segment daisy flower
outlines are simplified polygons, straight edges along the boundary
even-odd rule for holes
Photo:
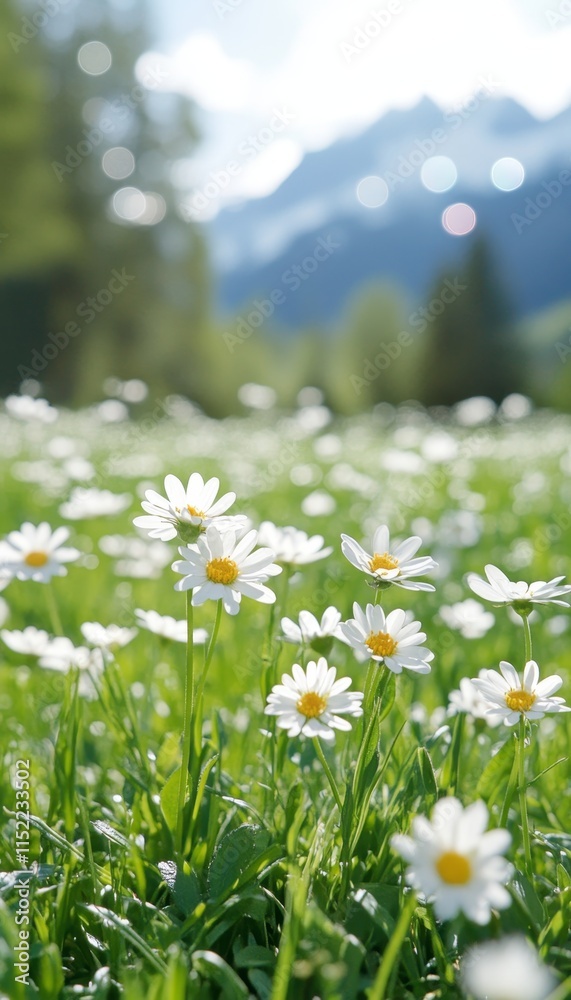
[[[177,620],[170,616],[164,616],[153,610],[147,611],[137,608],[135,614],[139,626],[167,640],[186,643],[188,633],[186,620]],[[208,632],[202,628],[193,629],[193,645],[202,645],[208,640]]]
[[[29,626],[22,630],[9,630],[3,629],[0,633],[2,639],[9,649],[19,654],[34,656],[40,656],[47,650],[50,640],[48,632],[37,628],[33,626]]]
[[[250,597],[262,603],[273,604],[276,599],[276,594],[264,585],[269,576],[278,575],[283,570],[273,562],[274,553],[271,549],[261,548],[253,552],[258,536],[257,530],[250,530],[238,541],[234,531],[230,530],[222,534],[211,525],[197,540],[196,545],[179,547],[179,552],[183,559],[173,563],[173,570],[184,577],[175,584],[175,591],[193,590],[192,602],[196,607],[208,600],[222,599],[225,610],[233,616],[238,613],[242,596]]]
[[[336,668],[329,665],[323,656],[316,662],[310,660],[305,670],[298,664],[292,665],[291,674],[282,674],[282,683],[274,686],[267,699],[265,714],[276,716],[278,728],[286,729],[291,737],[302,735],[309,737],[319,737],[328,742],[335,741],[335,729],[347,731],[352,729],[351,723],[340,716],[349,715],[356,718],[363,714],[361,704],[364,695],[359,692],[347,692],[352,678],[346,677],[336,680]]]
[[[422,543],[421,537],[413,536],[401,542],[390,545],[390,536],[388,526],[382,525],[375,530],[372,543],[372,552],[367,552],[354,538],[342,533],[342,552],[351,564],[374,579],[376,586],[393,584],[409,590],[431,591],[435,589],[432,585],[419,582],[409,578],[426,574],[437,567],[437,563],[430,557],[412,558]]]
[[[330,555],[333,550],[330,546],[323,548],[324,537],[320,535],[308,536],[307,533],[292,526],[280,527],[269,521],[265,521],[260,525],[259,534],[259,543],[273,549],[275,561],[291,567],[306,565],[322,559]]]
[[[449,695],[447,713],[448,717],[461,713],[469,715],[474,719],[486,719],[487,723],[493,727],[500,725],[501,719],[492,720],[488,715],[489,704],[481,693],[474,685],[471,679],[465,677],[460,680],[459,689],[452,690]],[[485,675],[486,669],[480,671],[480,676]]]
[[[94,518],[105,516],[112,516],[125,510],[131,504],[131,494],[115,494],[108,490],[100,490],[96,488],[90,488],[76,487],[72,492],[70,499],[62,504],[59,508],[60,515],[67,519],[76,520]]]
[[[526,605],[533,604],[552,604],[568,608],[569,603],[558,598],[571,592],[571,585],[561,585],[564,576],[557,577],[547,582],[539,581],[529,584],[522,581],[512,582],[499,568],[489,563],[485,568],[488,583],[474,572],[467,575],[467,582],[471,590],[479,596],[498,605],[512,605],[515,609],[530,610]]]
[[[138,629],[123,627],[113,624],[106,627],[97,622],[86,622],[81,625],[81,632],[86,642],[90,645],[101,649],[108,652],[113,652],[127,645],[138,634]]]
[[[52,423],[58,418],[58,411],[49,404],[47,400],[26,395],[9,395],[5,401],[5,407],[10,416],[23,421],[37,421],[47,424]]]
[[[467,600],[448,606],[443,604],[439,610],[440,618],[449,628],[459,631],[464,638],[471,639],[482,638],[495,623],[495,617],[490,611],[486,611],[483,605],[469,597]]]
[[[464,989],[477,1000],[545,1000],[555,987],[556,981],[550,969],[542,963],[536,951],[523,936],[515,935],[503,939],[485,942],[470,949],[462,960],[461,976]]]
[[[474,679],[472,683],[487,703],[487,717],[502,719],[507,726],[515,725],[522,715],[531,721],[542,719],[546,713],[557,713],[571,710],[566,706],[562,697],[552,697],[562,685],[563,681],[559,675],[552,675],[539,682],[539,667],[533,659],[525,664],[522,679],[511,663],[504,661],[500,661],[500,672],[493,669],[482,671],[479,678]]]
[[[301,646],[308,645],[318,652],[327,653],[331,648],[333,640],[338,634],[338,626],[341,619],[341,614],[335,607],[331,606],[324,611],[320,622],[310,611],[302,610],[299,614],[298,623],[287,617],[281,618],[281,625],[284,641]]]
[[[386,616],[380,605],[368,604],[364,612],[357,602],[353,604],[353,610],[355,617],[339,625],[339,637],[363,656],[384,663],[389,670],[396,674],[400,674],[404,668],[423,675],[430,672],[430,662],[435,655],[423,645],[427,635],[420,631],[420,621],[414,621],[407,624],[405,610],[395,609]]]
[[[488,811],[483,801],[477,801],[464,809],[457,798],[445,797],[436,802],[430,822],[426,817],[418,816],[413,819],[411,836],[396,834],[391,839],[391,846],[407,862],[406,881],[433,903],[436,916],[441,920],[453,919],[461,912],[477,924],[488,924],[493,909],[503,909],[510,905],[511,898],[504,884],[512,876],[513,868],[502,855],[510,845],[511,837],[507,830],[497,829],[485,832],[488,824]]]
[[[35,526],[29,522],[25,522],[18,531],[13,531],[8,534],[6,543],[2,549],[2,564],[1,568],[20,580],[32,580],[47,584],[53,576],[63,576],[68,573],[64,563],[77,560],[81,554],[77,549],[69,547],[61,547],[68,538],[70,533],[67,527],[59,527],[53,532],[47,521]]]
[[[153,490],[147,490],[142,506],[147,513],[134,519],[135,525],[146,530],[151,538],[157,538],[167,541],[178,536],[185,542],[192,542],[210,525],[216,524],[222,531],[225,527],[237,527],[246,525],[246,519],[243,515],[223,516],[236,499],[236,494],[232,492],[226,493],[216,501],[216,497],[220,486],[219,479],[215,477],[205,482],[200,474],[196,472],[191,474],[186,489],[180,480],[173,475],[167,475],[164,481],[166,499]]]

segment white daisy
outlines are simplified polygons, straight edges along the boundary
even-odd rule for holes
[[[11,395],[6,398],[5,403],[6,410],[11,416],[24,421],[32,421],[37,420],[42,423],[48,424],[54,422],[58,416],[58,411],[49,404],[47,400],[26,395]]]
[[[281,625],[284,641],[301,646],[309,646],[319,653],[326,654],[331,648],[333,640],[338,634],[338,626],[341,619],[341,614],[335,607],[331,606],[324,611],[320,622],[310,611],[302,610],[299,614],[297,623],[288,617],[281,618]]]
[[[107,651],[112,652],[127,645],[138,634],[138,629],[123,627],[113,624],[105,626],[97,622],[86,622],[81,625],[81,632],[86,642],[90,645]]]
[[[419,630],[422,624],[418,621],[406,622],[406,612],[401,609],[395,609],[386,616],[380,605],[367,604],[365,611],[355,602],[353,606],[355,618],[339,624],[339,636],[361,655],[385,664],[394,674],[400,674],[404,668],[423,675],[430,672],[430,662],[435,655],[423,645],[427,635]]]
[[[276,594],[264,585],[269,576],[275,576],[282,572],[282,568],[273,563],[274,554],[271,549],[261,548],[253,552],[258,536],[257,531],[251,530],[237,541],[235,532],[230,530],[222,534],[215,527],[209,526],[205,533],[199,536],[195,545],[178,547],[183,560],[173,563],[172,569],[184,577],[175,584],[175,590],[183,591],[193,589],[192,604],[198,606],[209,600],[222,599],[225,610],[233,616],[238,613],[242,596],[250,597],[262,603],[273,604],[276,599]]]
[[[63,564],[78,559],[81,554],[77,549],[61,545],[68,539],[70,533],[68,527],[59,527],[53,532],[48,523],[44,522],[36,526],[26,521],[18,531],[10,532],[1,553],[2,563],[1,568],[20,580],[32,580],[47,584],[53,576],[62,576],[67,574],[67,569]]]
[[[342,552],[351,564],[374,579],[376,584],[386,586],[393,584],[409,590],[430,591],[435,589],[432,585],[409,579],[435,570],[437,563],[430,557],[412,558],[422,543],[422,539],[415,535],[401,542],[394,543],[391,550],[389,528],[381,524],[374,533],[371,553],[367,552],[357,541],[350,536],[342,534]]]
[[[455,797],[444,797],[436,803],[430,821],[424,816],[414,817],[412,824],[412,836],[397,834],[391,838],[391,846],[407,862],[406,881],[433,903],[436,916],[441,920],[452,919],[462,912],[471,920],[482,925],[488,923],[493,909],[503,909],[510,905],[511,898],[504,885],[512,875],[513,868],[502,855],[510,845],[511,837],[507,830],[497,829],[485,832],[488,822],[488,811],[483,801],[476,801],[464,809]]]
[[[461,976],[464,989],[477,1000],[545,1000],[555,987],[556,981],[552,971],[542,963],[537,952],[524,937],[515,935],[498,940],[484,942],[471,948],[463,958],[461,966]]]
[[[70,499],[59,507],[59,512],[62,517],[74,520],[94,518],[105,516],[112,516],[125,510],[131,504],[131,494],[115,494],[108,490],[101,490],[94,488],[88,488],[76,487],[72,492]]]
[[[320,535],[308,536],[307,533],[292,526],[278,527],[270,521],[264,521],[260,526],[258,539],[261,544],[267,546],[273,550],[276,561],[290,567],[306,565],[322,559],[330,555],[333,550],[330,546],[323,548],[324,537]]]
[[[513,605],[516,609],[523,608],[529,604],[553,604],[564,607],[568,607],[570,603],[558,599],[562,596],[571,593],[571,585],[560,585],[565,576],[559,576],[547,582],[539,581],[529,584],[522,581],[513,582],[498,568],[491,564],[487,564],[485,570],[488,582],[473,572],[467,575],[467,581],[469,586],[477,595],[498,605]]]
[[[180,480],[173,475],[167,475],[164,481],[166,499],[153,490],[147,490],[142,505],[147,514],[134,518],[135,525],[146,530],[151,538],[157,538],[167,541],[178,536],[186,543],[194,542],[199,534],[210,525],[216,524],[221,530],[232,527],[237,528],[246,524],[246,519],[243,515],[223,516],[236,499],[236,493],[228,492],[215,502],[220,483],[218,478],[214,477],[205,482],[200,474],[196,472],[191,474],[186,489]]]
[[[32,656],[40,656],[47,650],[50,640],[48,632],[37,628],[33,626],[29,626],[22,630],[9,630],[3,629],[0,633],[2,639],[9,649],[17,653]]]
[[[509,726],[516,724],[522,715],[531,721],[543,718],[546,713],[557,713],[571,710],[566,706],[562,697],[552,697],[562,685],[563,681],[559,675],[552,675],[539,682],[539,667],[533,659],[525,664],[522,679],[511,663],[504,661],[500,662],[500,672],[491,669],[482,671],[480,676],[471,682],[486,701],[488,706],[487,717],[501,719]]]
[[[75,646],[69,637],[58,636],[49,640],[44,650],[40,655],[39,666],[51,670],[67,673],[72,666],[84,671],[94,664],[100,664],[100,658],[93,655],[100,652],[91,650],[84,646]]]
[[[274,686],[268,696],[265,714],[277,716],[277,726],[286,730],[291,737],[302,735],[309,737],[317,736],[330,743],[335,739],[335,729],[349,731],[352,727],[349,721],[339,716],[346,715],[354,717],[362,716],[362,692],[347,692],[352,678],[346,677],[336,680],[336,667],[329,667],[325,657],[320,657],[318,661],[310,661],[305,670],[298,664],[292,665],[291,674],[282,674],[282,683]]]
[[[459,631],[464,638],[473,639],[482,638],[495,623],[495,616],[490,612],[485,610],[484,606],[471,598],[464,601],[456,603],[450,606],[442,605],[439,610],[440,617],[449,628]]]
[[[186,620],[177,620],[170,616],[163,616],[153,610],[146,611],[136,608],[135,613],[139,626],[167,640],[186,643],[188,633]],[[193,629],[193,645],[202,645],[208,640],[208,632],[202,628]]]
[[[486,719],[487,723],[494,727],[500,724],[501,719],[494,720],[487,716],[489,705],[483,696],[474,685],[470,678],[461,678],[458,689],[452,690],[449,695],[449,701],[447,711],[449,717],[461,713],[469,715],[474,719]],[[480,670],[480,676],[485,675],[486,669]]]

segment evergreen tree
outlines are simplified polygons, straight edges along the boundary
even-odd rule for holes
[[[435,286],[434,297],[443,301],[444,311],[431,320],[425,341],[423,356],[418,375],[418,396],[425,405],[450,405],[475,395],[486,395],[499,403],[509,392],[524,391],[524,363],[522,346],[516,340],[510,316],[510,311],[495,264],[485,241],[480,238],[474,245],[461,273],[442,276]],[[447,304],[440,298],[446,276],[459,290],[455,299]]]

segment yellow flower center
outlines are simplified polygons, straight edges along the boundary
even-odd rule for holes
[[[47,563],[49,558],[48,554],[42,551],[29,551],[24,558],[24,562],[31,567],[37,568],[43,566]]]
[[[385,632],[371,632],[365,640],[365,644],[375,656],[379,656],[383,657],[392,655],[396,649],[398,644],[391,635]]]
[[[298,712],[307,718],[314,718],[319,716],[325,711],[327,704],[327,699],[320,695],[314,692],[307,692],[300,697],[296,704],[296,708]]]
[[[506,693],[505,698],[506,704],[512,711],[525,712],[531,708],[536,700],[536,695],[521,689],[520,690],[512,689]]]
[[[453,851],[447,851],[442,854],[436,863],[436,869],[440,877],[446,884],[453,885],[465,885],[471,880],[471,865],[469,859],[463,855]]]
[[[198,510],[194,507],[190,505],[187,505],[187,509],[190,515],[193,516],[202,518],[206,517],[205,512]]]
[[[369,563],[370,570],[374,573],[376,571],[380,569],[390,570],[398,568],[399,564],[398,559],[386,552],[382,553],[374,553]]]
[[[226,558],[215,558],[209,561],[206,565],[206,575],[211,582],[226,585],[233,583],[239,575],[239,567],[232,559]]]

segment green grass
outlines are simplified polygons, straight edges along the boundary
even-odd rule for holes
[[[538,580],[569,573],[571,527],[570,418],[541,412],[523,423],[498,423],[473,430],[434,421],[419,409],[390,410],[312,430],[309,414],[211,421],[173,400],[169,418],[162,409],[139,424],[103,424],[94,413],[61,414],[56,426],[29,426],[0,417],[0,462],[4,484],[1,528],[6,533],[26,521],[64,523],[57,509],[73,487],[59,438],[94,465],[93,486],[133,494],[132,506],[122,515],[70,523],[73,543],[88,557],[52,586],[65,633],[80,646],[82,621],[132,625],[135,606],[184,618],[184,596],[174,592],[170,559],[154,579],[123,577],[98,544],[103,535],[135,535],[131,523],[144,488],[161,488],[165,473],[219,475],[224,489],[238,493],[234,511],[323,534],[334,554],[294,575],[286,592],[283,575],[270,582],[278,594],[273,642],[267,640],[271,610],[246,599],[235,619],[224,614],[205,688],[200,756],[191,749],[192,782],[185,812],[183,858],[176,854],[176,808],[183,719],[185,648],[142,631],[106,668],[91,699],[78,696],[77,677],[40,669],[34,660],[0,649],[0,751],[4,769],[0,834],[4,872],[0,892],[0,993],[16,998],[247,998],[343,1000],[381,996],[378,968],[383,959],[387,998],[462,997],[458,965],[470,944],[516,932],[527,935],[563,983],[571,974],[571,811],[568,714],[535,723],[526,762],[532,877],[525,877],[519,802],[515,793],[506,820],[512,836],[513,904],[481,928],[463,918],[435,923],[431,907],[419,901],[410,915],[403,914],[403,863],[388,845],[392,833],[408,830],[413,814],[429,813],[437,798],[453,789],[464,804],[483,798],[497,827],[508,788],[516,740],[511,730],[465,719],[462,726],[442,711],[460,680],[507,659],[522,668],[523,632],[504,609],[494,609],[496,624],[482,639],[468,640],[443,625],[438,607],[471,597],[464,575],[495,562],[513,579]],[[261,692],[297,659],[296,648],[276,641],[281,616],[306,608],[319,615],[332,603],[348,618],[355,600],[364,605],[373,596],[364,579],[340,554],[341,531],[363,540],[381,522],[397,535],[420,534],[440,566],[434,595],[392,589],[383,595],[383,605],[414,610],[436,655],[429,676],[399,675],[379,705],[325,753],[345,802],[340,816],[312,741],[273,736]],[[31,824],[30,985],[14,983],[13,955],[18,933],[15,839],[16,761],[30,760]],[[543,674],[558,672],[566,679],[561,694],[571,701],[571,651],[564,609],[540,608],[532,626],[535,655]],[[14,580],[2,594],[10,608],[5,628],[51,627],[45,586]],[[367,669],[337,640],[328,659],[362,691]],[[314,488],[330,493],[336,511],[320,518],[303,515],[301,502]],[[194,625],[212,630],[216,608],[211,603],[194,610]],[[444,462],[428,460],[440,440]]]

